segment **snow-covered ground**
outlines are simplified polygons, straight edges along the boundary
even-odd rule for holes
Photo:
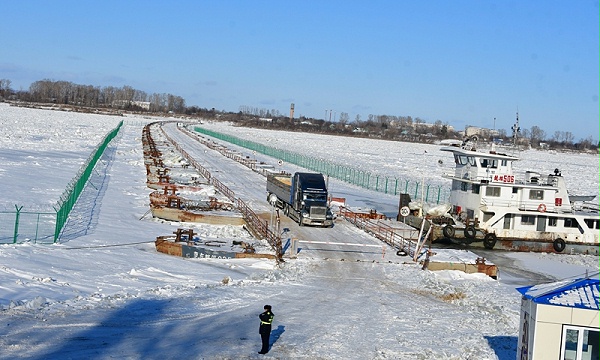
[[[288,259],[279,269],[273,261],[261,259],[184,259],[155,252],[154,237],[171,234],[180,225],[146,217],[149,202],[141,141],[142,128],[147,119],[130,116],[124,118],[15,108],[0,103],[0,178],[4,190],[0,205],[9,210],[15,204],[44,207],[54,203],[98,142],[123,119],[123,128],[98,165],[67,226],[60,244],[48,245],[31,243],[0,245],[0,359],[172,359],[249,359],[262,357],[284,359],[514,359],[516,355],[520,299],[516,286],[536,283],[537,275],[544,279],[564,279],[598,271],[598,257],[518,253],[502,254],[512,270],[497,281],[480,274],[472,275],[452,271],[428,272],[389,251],[359,250],[335,252],[305,244],[297,259]],[[409,144],[415,151],[401,150],[404,144],[375,140],[349,139],[292,133],[277,133],[275,138],[288,138],[285,148],[305,153],[326,145],[335,149],[336,159],[377,169],[391,168],[387,164],[433,164],[431,170],[403,165],[417,180],[426,171],[436,182],[437,161],[444,153],[435,154],[435,146]],[[559,166],[575,193],[598,193],[598,157],[589,155],[551,155],[544,153],[530,164],[549,172]],[[261,177],[213,151],[193,151],[210,171],[258,210],[267,208],[265,199],[256,199],[248,189],[260,182]],[[332,181],[331,188],[346,197],[350,205],[381,207],[391,212],[398,202],[395,197],[361,189]],[[203,240],[243,240],[263,245],[238,226],[192,225]],[[271,352],[265,356],[259,355],[258,315],[264,304],[272,304],[275,315]],[[309,229],[324,239],[337,236],[379,243],[358,229],[339,224],[332,229]],[[262,131],[249,135],[256,141],[274,141],[261,137]],[[233,133],[254,130],[230,128]],[[229,128],[214,124],[223,131]]]

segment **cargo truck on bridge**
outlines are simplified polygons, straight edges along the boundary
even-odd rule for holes
[[[268,174],[266,189],[268,194],[267,199],[269,203],[283,210],[284,214],[295,221],[300,225],[318,225],[324,227],[329,227],[333,226],[333,215],[328,205],[328,194],[326,184],[323,175],[319,173],[302,173],[298,172],[292,175],[287,173],[273,174]]]

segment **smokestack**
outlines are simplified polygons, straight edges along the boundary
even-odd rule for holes
[[[290,110],[290,119],[293,119],[294,117],[294,103],[291,103]]]

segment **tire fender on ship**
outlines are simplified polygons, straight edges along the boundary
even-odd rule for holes
[[[468,225],[464,230],[464,236],[469,239],[474,239],[476,236],[476,232],[477,232],[474,226],[472,225]]]
[[[497,237],[496,234],[492,233],[487,233],[484,238],[483,243],[485,248],[488,249],[493,249],[497,241]]]
[[[396,254],[398,256],[406,256],[409,254],[403,249],[399,250],[398,250]]]
[[[453,238],[455,234],[455,228],[451,225],[447,224],[449,225],[444,226],[442,231],[444,236],[447,238]]]
[[[553,247],[555,251],[560,253],[561,252],[566,248],[566,244],[564,240],[560,238],[558,238],[553,241]]]

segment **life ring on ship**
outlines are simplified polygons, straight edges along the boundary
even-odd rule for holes
[[[483,243],[483,244],[486,249],[493,249],[497,241],[497,237],[496,234],[492,233],[487,233],[484,238]]]
[[[545,204],[540,204],[537,209],[538,211],[543,213],[544,211],[545,213],[547,208]]]
[[[447,238],[453,238],[455,234],[455,230],[453,226],[451,225],[446,225],[443,229],[442,231],[444,236]]]
[[[474,226],[472,225],[468,225],[464,230],[464,236],[469,239],[474,239],[476,235],[476,230]]]
[[[560,253],[561,252],[566,248],[566,244],[564,240],[560,238],[556,238],[553,243],[553,247],[555,251]]]

